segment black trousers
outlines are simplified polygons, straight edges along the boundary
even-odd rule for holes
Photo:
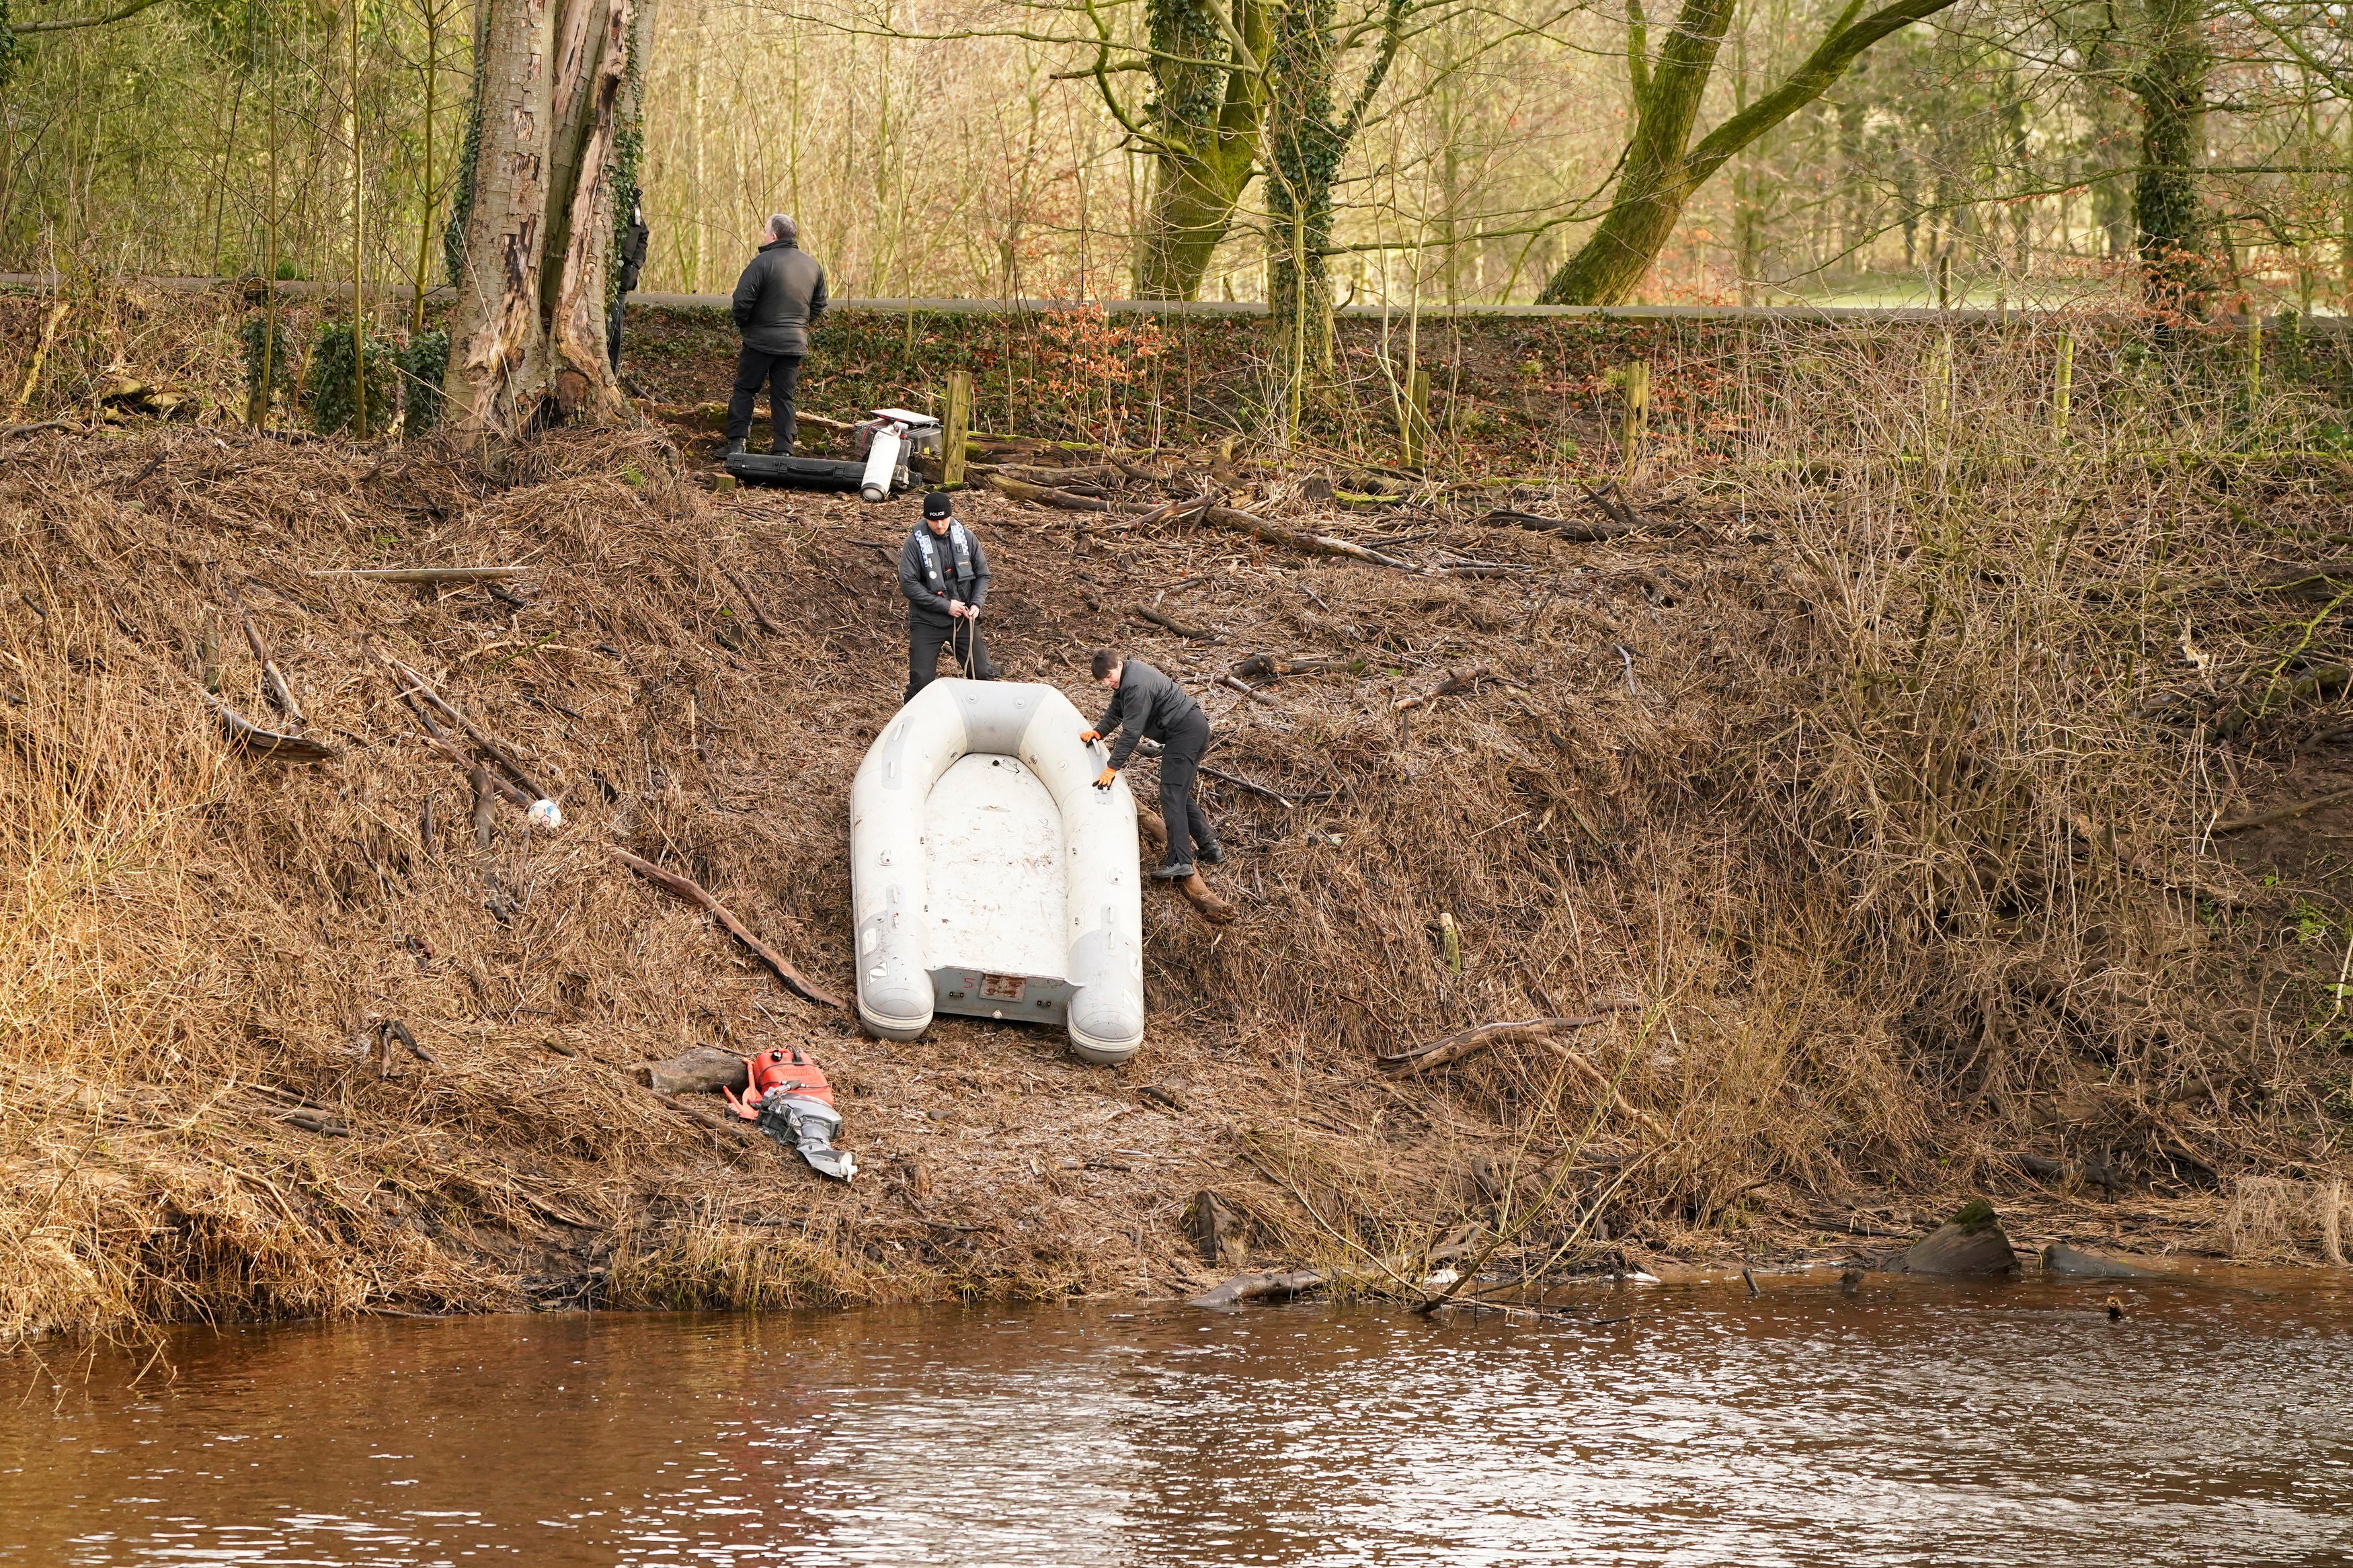
[[[728,410],[725,436],[730,442],[745,440],[750,433],[755,398],[765,383],[769,387],[775,451],[780,455],[791,452],[795,439],[795,394],[804,361],[801,355],[772,354],[745,346],[740,350],[736,374]]]
[[[911,616],[908,622],[910,677],[904,698],[910,700],[936,677],[941,650],[945,646],[963,665],[966,679],[997,679],[997,673],[976,623],[962,617],[944,623],[925,616]]]
[[[608,356],[611,368],[617,374],[621,355],[627,292],[617,294],[608,315]]]
[[[1195,790],[1198,768],[1210,739],[1206,717],[1196,711],[1187,721],[1161,737],[1162,753],[1159,765],[1161,814],[1167,831],[1166,866],[1192,865],[1195,845],[1214,846],[1217,835],[1196,800]]]

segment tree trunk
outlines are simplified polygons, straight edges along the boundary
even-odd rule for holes
[[[484,0],[476,91],[478,139],[465,205],[448,385],[453,423],[485,447],[552,421],[612,422],[628,415],[606,352],[617,175],[635,161],[638,89],[652,24],[652,0]]]
[[[1213,255],[1250,179],[1258,150],[1269,26],[1261,0],[1231,0],[1228,31],[1216,26],[1203,5],[1184,0],[1154,0],[1147,8],[1153,83],[1152,137],[1156,146],[1145,232],[1138,250],[1134,288],[1137,298],[1187,300],[1197,299]]]
[[[1670,237],[1696,183],[1686,172],[1687,150],[1720,46],[1735,8],[1732,0],[1688,0],[1653,67],[1639,23],[1629,44],[1637,121],[1614,204],[1595,232],[1550,279],[1539,299],[1544,303],[1609,304],[1622,302],[1637,289]]]
[[[2144,299],[2158,308],[2202,315],[2214,279],[2195,171],[2202,159],[2206,85],[2212,60],[2204,40],[2200,0],[2158,0],[2147,10],[2148,31],[2143,60],[2130,85],[2141,112],[2142,166],[2135,188],[2135,218]]]
[[[1554,275],[1538,297],[1540,303],[1608,305],[1628,300],[1668,242],[1691,195],[1729,158],[1829,90],[1872,43],[1950,6],[1954,0],[1897,0],[1858,20],[1862,0],[1850,0],[1815,49],[1778,87],[1735,113],[1694,147],[1690,139],[1733,8],[1735,0],[1686,0],[1668,40],[1652,62],[1640,10],[1631,12],[1628,54],[1637,128],[1629,142],[1613,205],[1582,247]]]

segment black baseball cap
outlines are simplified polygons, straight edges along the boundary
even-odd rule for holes
[[[924,496],[923,515],[926,520],[950,517],[952,513],[952,499],[949,492],[943,490],[933,490]]]

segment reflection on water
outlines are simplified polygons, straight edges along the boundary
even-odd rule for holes
[[[2128,1288],[2121,1323],[2101,1310],[2112,1287],[1782,1287],[1752,1303],[1735,1291],[1660,1289],[1598,1292],[1609,1327],[1423,1321],[1396,1313],[1302,1306],[1215,1317],[1179,1310],[879,1310],[828,1317],[546,1317],[191,1332],[173,1343],[174,1379],[108,1361],[63,1393],[16,1358],[0,1433],[0,1563],[540,1564],[2164,1563],[2353,1563],[2353,1291],[2306,1283],[2291,1289]]]

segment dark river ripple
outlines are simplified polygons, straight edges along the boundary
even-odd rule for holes
[[[2123,1289],[2124,1321],[2101,1310],[2112,1287],[1767,1286],[1767,1292],[1654,1287],[1595,1290],[1584,1310],[1620,1324],[1427,1323],[1387,1310],[1276,1307],[1221,1317],[1176,1309],[880,1310],[829,1316],[559,1316],[187,1331],[134,1387],[143,1357],[37,1367],[26,1354],[0,1361],[0,1564],[1713,1564],[2353,1563],[2353,1289],[2304,1281]]]

